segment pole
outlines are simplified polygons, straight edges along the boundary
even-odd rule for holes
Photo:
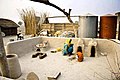
[[[118,29],[119,27],[118,34],[118,40],[120,40],[120,20],[119,22],[119,26]]]

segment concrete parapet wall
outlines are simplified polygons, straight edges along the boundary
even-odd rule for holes
[[[120,59],[120,41],[118,40],[114,40],[110,41],[113,43],[113,46],[110,51],[113,51],[108,53],[110,54],[107,55],[107,59],[108,58],[111,68],[112,68],[114,73],[119,73],[119,71],[120,65],[119,67]]]
[[[97,48],[98,54],[101,53],[114,53],[115,51],[113,47],[114,47],[114,42],[111,41],[106,39],[94,39],[97,43]],[[59,47],[62,48],[63,48],[64,44],[66,40],[67,39],[69,38],[57,38],[59,37],[54,38],[56,37],[50,38],[44,37],[46,38],[41,39],[43,40],[47,40],[49,43],[50,47],[55,48]],[[72,41],[74,45],[74,53],[76,51],[77,45],[79,38],[72,38]],[[89,41],[92,39],[90,38],[83,38],[84,46],[85,44],[85,49],[87,49]],[[87,53],[84,54],[87,55]]]
[[[39,41],[40,43],[42,38],[40,37],[34,37],[36,38],[31,38],[18,41],[10,42],[7,44],[6,51],[7,54],[17,54],[18,56],[19,57],[20,57],[26,54],[34,51],[35,49],[35,45],[39,43]]]
[[[59,47],[63,49],[64,44],[67,38],[55,37],[34,37],[36,38],[32,38],[19,41],[11,42],[7,44],[7,54],[12,54],[14,53],[18,55],[19,56],[21,56],[31,52],[35,50],[35,45],[41,43],[43,41],[48,41],[49,47],[50,48],[55,48],[55,49]],[[102,53],[114,54],[115,52],[115,50],[114,45],[117,44],[112,41],[105,39],[94,39],[97,43],[97,50],[98,56],[101,52]],[[72,41],[74,45],[74,52],[76,51],[77,47],[77,43],[79,39],[80,38],[72,38]],[[85,49],[87,49],[89,41],[92,39],[90,38],[84,38],[83,40],[85,47]],[[115,49],[119,49],[120,47],[120,46],[116,46],[118,47]],[[84,54],[87,55],[87,52]]]

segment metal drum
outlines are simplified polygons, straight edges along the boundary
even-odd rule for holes
[[[107,15],[103,16],[100,16],[100,38],[111,39],[115,39],[116,38],[116,34],[117,22],[117,16],[113,15]]]
[[[78,37],[83,38],[96,38],[97,37],[98,23],[98,16],[80,16],[79,18],[79,22],[78,33]]]

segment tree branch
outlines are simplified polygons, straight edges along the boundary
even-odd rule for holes
[[[66,14],[66,16],[70,22],[71,23],[73,23],[72,18],[71,20],[70,16],[71,9],[69,9],[69,13],[68,13],[64,11],[66,10],[62,9],[56,5],[52,3],[51,3],[47,0],[30,0],[33,1],[45,4],[53,7],[64,13],[65,16]]]

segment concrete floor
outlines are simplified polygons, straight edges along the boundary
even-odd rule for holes
[[[22,76],[18,79],[24,78],[26,79],[28,73],[32,72],[36,73],[39,77],[40,80],[48,80],[47,77],[48,76],[53,73],[56,72],[61,72],[61,74],[59,78],[57,79],[60,80],[104,80],[109,79],[111,78],[111,74],[109,70],[108,69],[106,58],[107,57],[103,57],[105,56],[95,58],[89,57],[85,57],[84,61],[82,62],[77,62],[77,60],[76,59],[71,61],[67,58],[69,58],[69,56],[63,56],[61,52],[53,53],[52,54],[49,50],[47,53],[48,56],[47,57],[43,59],[39,59],[39,57],[35,58],[33,58],[31,57],[34,52],[27,54],[24,56],[20,58],[19,59],[21,65],[22,71]]]

